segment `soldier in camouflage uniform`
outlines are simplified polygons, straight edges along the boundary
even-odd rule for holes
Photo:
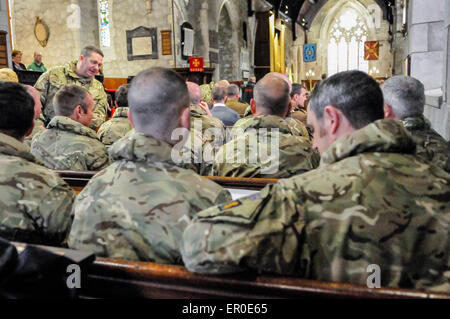
[[[236,129],[232,140],[221,147],[216,156],[213,168],[213,175],[239,177],[255,177],[276,178],[289,177],[315,168],[319,165],[320,156],[314,151],[308,138],[293,135],[287,123],[284,118],[290,107],[289,87],[286,82],[275,76],[266,76],[257,83],[254,89],[254,97],[251,102],[251,106],[254,116],[245,121],[245,125],[239,125],[240,132]]]
[[[406,128],[412,136],[416,144],[416,155],[425,161],[429,161],[442,168],[450,173],[450,148],[447,141],[434,130],[432,129],[429,121],[423,115],[425,99],[424,86],[420,81],[412,77],[404,76],[395,76],[386,80],[383,85],[383,91],[385,102],[385,117],[397,120],[401,120]]]
[[[28,147],[22,143],[26,134],[31,132],[33,124],[33,100],[21,85],[14,83],[0,83],[0,111],[2,115],[0,121],[0,237],[13,241],[22,241],[35,244],[60,245],[64,242],[69,232],[72,221],[71,210],[75,194],[73,190],[55,173],[44,167],[40,163],[29,151]]]
[[[92,96],[95,102],[94,117],[91,122],[90,127],[95,130],[105,121],[108,107],[106,94],[102,83],[95,79],[95,75],[98,73],[103,61],[103,54],[101,50],[92,46],[89,46],[84,48],[79,59],[70,62],[63,66],[58,66],[53,68],[42,74],[35,84],[35,88],[40,92],[43,109],[43,113],[47,120],[50,120],[55,114],[53,102],[53,98],[58,90],[64,85],[69,84],[77,85],[87,89]]]
[[[103,169],[110,164],[110,159],[105,147],[98,138],[95,131],[89,128],[93,115],[94,102],[88,91],[81,87],[76,85],[65,85],[56,93],[53,103],[56,115],[49,123],[46,130],[33,139],[31,150],[32,154],[42,160],[45,166],[54,169],[76,170],[81,171],[90,170],[95,171]]]
[[[188,270],[200,273],[229,273],[251,268],[264,272],[270,272],[330,282],[343,282],[365,285],[369,282],[369,265],[378,265],[381,270],[379,278],[382,286],[450,291],[449,278],[450,239],[449,235],[450,205],[450,175],[437,166],[423,162],[414,155],[415,144],[400,122],[383,118],[383,95],[376,81],[360,71],[349,71],[336,74],[325,81],[313,92],[307,122],[313,127],[314,145],[323,155],[318,169],[267,186],[261,192],[230,203],[220,205],[200,212],[186,229],[183,236],[182,255]]]
[[[198,175],[192,171],[177,167],[172,159],[174,141],[171,139],[172,130],[180,126],[189,128],[189,100],[187,88],[182,78],[170,69],[152,68],[141,72],[134,78],[129,91],[130,118],[134,125],[136,133],[121,139],[111,146],[110,153],[114,160],[113,164],[93,177],[89,183],[79,195],[74,205],[75,218],[69,239],[69,247],[94,252],[99,256],[175,264],[182,263],[179,248],[183,230],[191,218],[199,211],[218,203],[231,200],[229,193],[218,185]]]
[[[26,146],[31,147],[31,144],[33,137],[44,131],[45,131],[44,119],[41,113],[42,105],[40,99],[40,95],[38,91],[33,87],[28,85],[24,85],[27,90],[27,91],[32,97],[34,101],[34,126],[33,130],[31,134],[25,137],[24,142]]]
[[[115,99],[116,109],[112,118],[108,121],[102,124],[98,130],[97,134],[102,143],[108,146],[112,145],[116,141],[121,138],[125,136],[132,128],[131,124],[128,118],[128,102],[127,95],[128,97],[129,84],[127,84],[119,87],[115,94]]]
[[[191,82],[186,82],[188,88],[190,101],[190,136],[185,146],[187,151],[191,153],[191,162],[181,166],[192,169],[201,175],[210,175],[210,172],[214,156],[211,156],[211,160],[208,162],[203,159],[203,151],[207,148],[211,149],[210,153],[215,154],[215,151],[224,143],[226,136],[225,126],[221,120],[212,116],[207,105],[202,99],[202,92],[198,84]]]

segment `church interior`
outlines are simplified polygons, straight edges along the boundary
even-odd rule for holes
[[[172,69],[187,81],[205,85],[225,80],[240,87],[240,98],[252,76],[258,81],[273,71],[286,75],[290,82],[303,85],[310,94],[325,78],[343,71],[358,70],[365,72],[381,85],[395,75],[409,75],[423,83],[425,90],[424,114],[433,129],[449,143],[450,137],[450,1],[446,0],[32,0],[0,0],[0,68],[13,68],[13,51],[21,50],[23,66],[33,64],[36,51],[42,55],[42,62],[48,70],[79,58],[81,51],[87,46],[95,46],[104,53],[103,63],[96,77],[103,85],[106,93],[113,97],[119,87],[132,81],[141,71],[155,66]],[[62,248],[50,248],[52,252],[64,255],[90,273],[83,278],[83,290],[64,292],[69,297],[78,294],[85,298],[132,297],[159,298],[294,298],[314,297],[351,298],[449,298],[449,290],[443,293],[383,287],[375,290],[343,283],[335,284],[298,278],[253,274],[231,277],[210,276],[191,273],[181,266],[102,258]],[[274,181],[269,178],[235,179],[218,176],[207,177],[213,181],[240,194],[255,194]],[[66,170],[58,174],[79,194],[97,172]],[[33,86],[44,72],[25,70],[17,72],[19,82]],[[25,250],[25,245],[15,243],[19,252]],[[58,291],[58,284],[52,282],[53,291]]]

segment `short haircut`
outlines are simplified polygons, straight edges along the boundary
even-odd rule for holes
[[[7,68],[4,68],[0,69],[0,81],[17,82],[19,82],[17,74],[11,69]]]
[[[233,97],[237,95],[238,93],[239,95],[239,88],[238,86],[234,84],[230,84],[227,89],[227,96],[229,97]]]
[[[31,95],[27,91],[23,85],[13,82],[2,82],[0,84],[0,132],[20,140],[24,137],[31,127],[34,119],[34,101]]]
[[[225,99],[226,95],[226,89],[220,86],[215,86],[212,90],[211,95],[213,100],[216,101],[222,101]]]
[[[396,115],[403,119],[407,117],[418,116],[423,114],[425,100],[424,85],[418,80],[412,77],[401,75],[395,76],[388,79],[383,83],[382,89],[385,103],[391,106],[395,115]]]
[[[130,86],[130,84],[124,84],[119,87],[115,93],[115,99],[119,107],[128,107],[128,93]]]
[[[306,87],[301,84],[297,83],[293,83],[292,85],[292,89],[290,95],[291,99],[295,94],[301,94],[301,90],[304,89],[306,90]]]
[[[18,55],[23,55],[23,52],[19,50],[13,50],[12,53],[12,57],[14,57]]]
[[[322,82],[320,86],[316,87],[311,96],[309,107],[314,113],[317,119],[322,119],[324,112],[324,108],[329,105],[333,106],[340,110],[349,121],[353,128],[359,129],[379,119],[384,118],[383,99],[383,95],[378,83],[366,73],[355,70],[350,71],[346,71],[335,74]]]
[[[86,58],[90,56],[93,53],[91,52],[95,52],[97,53],[103,57],[104,57],[103,51],[98,48],[94,46],[86,46],[86,48],[85,46],[81,52],[81,55]]]
[[[80,86],[69,84],[70,85],[65,85],[60,88],[55,95],[53,101],[54,110],[56,115],[70,117],[73,113],[76,108],[79,104],[85,113],[88,111],[87,96],[89,93],[87,90]]]
[[[166,141],[170,141],[172,130],[178,126],[179,118],[183,110],[189,106],[189,95],[186,83],[181,76],[174,71],[170,69],[159,67],[154,67],[140,72],[137,76],[133,78],[128,94],[129,107],[135,128],[137,132],[157,132],[159,136],[164,136]]]
[[[321,76],[321,79],[324,80],[327,78],[327,74],[325,73],[324,72]]]
[[[276,75],[267,75],[257,82],[254,89],[254,98],[256,105],[257,109],[262,108],[267,112],[271,114],[280,116],[284,117],[289,107],[290,98],[289,93],[290,89],[288,84],[285,80],[280,77]]]
[[[199,105],[202,100],[202,91],[199,85],[196,83],[188,81],[186,84],[189,92],[190,102],[191,105]]]

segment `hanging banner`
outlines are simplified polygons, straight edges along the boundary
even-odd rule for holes
[[[204,72],[203,59],[203,57],[190,57],[189,60],[189,71],[192,72]]]
[[[304,62],[312,62],[316,61],[316,43],[310,43],[304,45]]]
[[[379,58],[379,41],[366,41],[364,44],[364,60],[378,60]]]

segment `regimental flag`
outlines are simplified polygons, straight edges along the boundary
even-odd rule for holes
[[[316,43],[310,43],[304,45],[304,62],[311,62],[316,61]]]
[[[365,51],[364,54],[364,60],[378,60],[379,58],[379,41],[366,41],[364,44]]]
[[[204,70],[203,57],[190,57],[189,60],[189,71],[192,72],[204,72]]]

